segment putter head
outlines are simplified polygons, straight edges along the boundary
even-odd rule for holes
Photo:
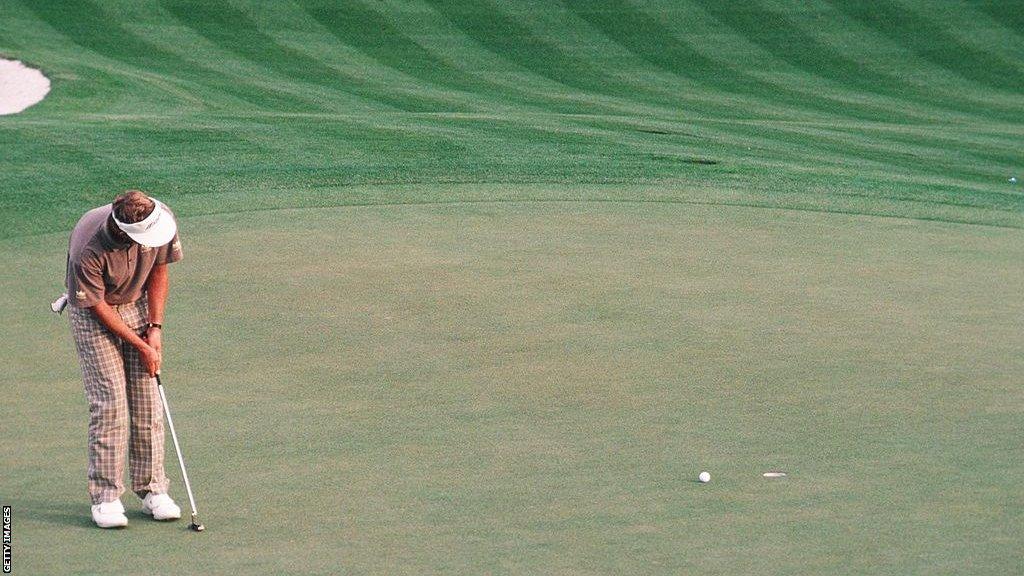
[[[200,532],[205,531],[205,526],[199,522],[197,515],[193,514],[191,518],[191,524],[189,525],[189,529],[196,532]]]

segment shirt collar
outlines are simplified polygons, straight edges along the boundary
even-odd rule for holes
[[[109,227],[114,224],[109,214],[103,221],[98,234],[103,247],[107,249],[124,249],[130,247],[131,242],[125,242],[120,240],[114,236]]]

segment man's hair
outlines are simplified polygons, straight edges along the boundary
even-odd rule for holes
[[[152,211],[155,207],[155,202],[151,199],[143,192],[139,190],[128,190],[116,197],[113,202],[113,213],[117,220],[126,224],[136,223],[146,218]]]

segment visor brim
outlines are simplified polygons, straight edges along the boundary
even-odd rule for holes
[[[177,226],[173,215],[165,205],[158,201],[154,200],[157,206],[153,209],[160,211],[159,216],[152,226],[142,232],[138,232],[131,230],[132,225],[123,225],[118,222],[118,226],[134,241],[143,246],[154,248],[161,247],[171,242],[177,232]]]

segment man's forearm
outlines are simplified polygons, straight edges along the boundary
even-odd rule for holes
[[[148,321],[154,323],[163,324],[164,310],[168,292],[168,276],[166,264],[155,265],[146,284],[146,288],[148,303]]]
[[[114,334],[138,349],[149,346],[143,339],[124,323],[120,316],[110,305],[103,301],[92,307],[93,312],[97,319]]]

